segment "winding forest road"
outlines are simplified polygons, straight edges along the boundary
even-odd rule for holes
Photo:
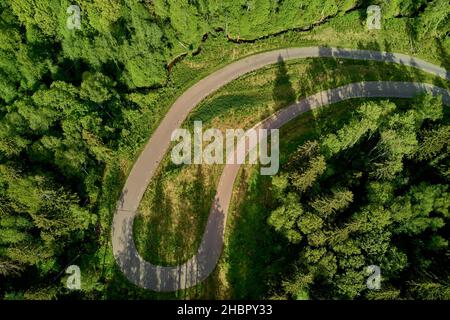
[[[126,181],[113,219],[112,232],[113,251],[117,264],[128,279],[137,286],[156,291],[175,291],[193,286],[207,278],[214,269],[222,252],[225,225],[234,182],[241,165],[226,165],[223,170],[200,246],[196,255],[181,265],[170,267],[154,265],[144,260],[137,252],[133,238],[133,224],[139,204],[149,183],[170,146],[172,132],[180,126],[194,107],[210,94],[231,81],[247,73],[282,60],[316,57],[328,57],[389,62],[413,67],[450,81],[450,73],[444,69],[425,61],[402,54],[378,52],[362,50],[309,47],[283,49],[257,54],[235,62],[215,72],[198,82],[186,91],[177,99],[147,143],[134,165]],[[303,113],[322,106],[353,98],[375,97],[398,98],[411,98],[420,93],[425,92],[442,95],[445,104],[450,106],[450,91],[429,84],[406,82],[379,81],[354,83],[317,93],[283,109],[256,125],[255,128],[276,129]]]

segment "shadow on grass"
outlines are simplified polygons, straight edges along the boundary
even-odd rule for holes
[[[213,178],[205,174],[201,165],[192,166],[193,177],[186,180],[181,181],[174,196],[168,194],[169,183],[164,175],[158,174],[151,187],[153,191],[147,204],[150,211],[148,216],[142,216],[136,219],[134,228],[135,240],[139,251],[144,259],[154,264],[166,266],[182,265],[196,253],[204,232],[215,192],[215,188],[208,187],[215,184],[209,179]]]
[[[204,103],[199,107],[195,109],[186,122],[189,123],[195,120],[200,120],[205,123],[210,121],[215,118],[217,118],[227,113],[231,109],[251,107],[258,101],[258,99],[249,94],[227,94],[211,99]]]
[[[240,182],[237,191],[237,198],[243,200],[234,210],[230,224],[229,237],[226,246],[226,258],[229,266],[227,276],[232,298],[237,299],[257,299],[268,298],[276,285],[280,283],[280,279],[287,270],[286,266],[293,256],[288,242],[267,224],[267,220],[273,207],[270,188],[271,182],[270,177],[262,176],[255,170],[249,182],[246,171],[242,170],[239,178]]]
[[[274,83],[274,87],[272,96],[275,103],[276,110],[287,106],[294,102],[295,102],[296,95],[295,91],[292,86],[286,65],[284,61],[281,56],[278,58],[277,67],[276,78]]]
[[[447,70],[449,70],[450,68],[450,51],[449,53],[450,48],[447,48],[443,45],[442,40],[436,40],[436,44],[438,53],[439,55],[440,61],[443,67]],[[449,75],[449,72],[447,72],[447,75]]]

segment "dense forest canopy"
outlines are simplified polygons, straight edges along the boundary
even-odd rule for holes
[[[450,299],[450,276],[448,268],[449,221],[450,193],[449,187],[450,175],[449,141],[450,131],[448,112],[445,118],[442,103],[437,99],[426,95],[402,108],[389,101],[363,103],[355,112],[355,116],[335,133],[329,133],[316,140],[308,140],[291,156],[285,166],[283,173],[273,178],[272,186],[279,205],[270,216],[267,222],[298,248],[298,259],[295,265],[296,272],[284,284],[284,294],[294,298],[355,298],[363,294],[369,298],[392,299],[403,298]],[[380,266],[383,283],[383,291],[366,290],[366,268],[371,265]]]
[[[106,165],[120,145],[127,141],[133,121],[141,116],[139,93],[143,90],[151,91],[168,85],[168,64],[179,55],[195,53],[209,32],[222,29],[230,38],[250,40],[292,29],[306,29],[327,19],[368,5],[367,1],[349,0],[304,1],[294,0],[153,0],[90,0],[78,1],[56,0],[2,0],[0,7],[0,293],[24,292],[32,288],[53,287],[53,280],[76,251],[92,250],[98,235],[98,200],[102,193],[102,180]],[[390,181],[399,174],[402,159],[415,152],[429,162],[441,156],[444,149],[434,146],[434,137],[448,134],[444,126],[423,131],[424,140],[416,143],[413,137],[419,127],[415,115],[407,115],[411,123],[405,124],[392,118],[392,130],[385,125],[380,146],[390,157],[373,173]],[[383,17],[412,17],[415,23],[412,28],[420,39],[444,39],[448,36],[450,7],[447,0],[424,1],[396,0],[388,3],[380,1],[386,13]],[[376,199],[377,203],[391,206],[410,201],[413,206],[415,199],[429,194],[444,196],[446,187],[421,184],[414,187],[395,202],[390,194],[386,200]],[[310,150],[316,156],[327,157],[338,156],[346,142],[331,136]],[[67,29],[67,7],[75,4],[81,8],[81,29]],[[291,230],[274,219],[272,223],[297,243],[303,237],[299,231]],[[349,204],[351,197],[349,191],[337,186],[329,196]],[[392,149],[400,135],[414,140],[400,151]],[[394,232],[421,232],[421,225],[414,228],[395,224]],[[402,182],[387,182],[370,188],[397,188]],[[403,266],[404,258],[399,252],[390,252],[398,255],[400,265],[394,267],[393,272]],[[433,241],[438,247],[444,241],[436,235]],[[426,214],[438,209],[432,206],[424,209]],[[326,169],[316,168],[318,177]],[[436,218],[436,231],[442,223]],[[378,123],[364,124],[379,127],[382,121]]]

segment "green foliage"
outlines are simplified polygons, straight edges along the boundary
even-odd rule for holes
[[[328,158],[339,152],[347,149],[355,145],[362,137],[368,133],[373,132],[378,128],[382,121],[384,121],[386,115],[395,110],[395,105],[387,102],[383,105],[372,103],[364,104],[358,111],[358,115],[347,125],[341,129],[336,134],[330,133],[324,140],[322,144],[323,152]]]
[[[437,282],[430,280],[426,280],[423,282],[418,283],[412,282],[411,284],[413,292],[417,294],[418,298],[426,300],[450,300],[450,279],[448,279],[443,283]]]
[[[105,170],[116,158],[119,149],[136,150],[161,118],[167,104],[191,80],[230,58],[209,62],[202,72],[188,70],[175,84],[166,67],[173,59],[183,53],[192,54],[202,48],[205,34],[225,38],[222,29],[230,38],[251,40],[292,29],[305,29],[356,8],[362,8],[362,2],[354,0],[300,1],[238,0],[215,1],[203,0],[165,0],[145,1],[123,0],[82,0],[75,2],[81,7],[81,30],[67,28],[67,8],[74,3],[67,0],[5,0],[0,3],[0,272],[7,281],[1,289],[6,297],[53,298],[61,294],[50,282],[66,264],[79,253],[99,246],[96,230],[110,236],[108,230],[96,223],[100,197],[115,197],[104,185]],[[292,242],[308,241],[313,246],[323,246],[333,239],[347,238],[353,227],[342,225],[337,234],[322,232],[321,227],[328,225],[333,217],[351,206],[356,196],[351,186],[336,186],[305,202],[300,199],[309,191],[317,193],[317,182],[336,171],[334,165],[327,162],[337,154],[354,147],[356,142],[379,127],[392,106],[368,106],[354,119],[359,119],[325,141],[311,145],[309,153],[301,153],[288,174],[278,180],[274,179],[279,200],[288,192],[293,203],[284,202],[269,221]],[[404,123],[401,117],[384,128],[377,152],[385,152],[370,165],[379,168],[371,174],[390,180],[403,169],[403,161],[417,156],[441,175],[449,177],[450,171],[446,161],[448,126],[432,127],[422,126],[420,133],[414,140],[415,128],[425,122],[440,119],[442,111],[432,100],[405,117],[416,122]],[[444,0],[429,1],[397,1],[392,4],[392,14],[412,17],[414,31],[423,39],[432,38],[443,42],[448,32],[448,8]],[[295,100],[295,94],[282,72],[276,80],[280,91],[277,108]],[[335,270],[334,257],[319,250],[310,252],[311,259],[317,260],[323,270]],[[394,188],[373,185],[372,196],[382,198],[385,205],[392,203]],[[421,219],[434,219],[435,229],[442,224],[433,212],[413,219],[405,230],[422,230]],[[447,240],[436,236],[427,244],[431,248],[443,248]],[[289,294],[296,297],[308,297],[308,292],[298,286],[298,290],[290,289]],[[109,224],[111,209],[102,208],[103,224]],[[205,54],[204,62],[221,49]],[[401,151],[398,146],[402,138],[407,140]],[[16,294],[14,288],[26,288],[30,289]],[[35,284],[20,278],[25,273]],[[307,164],[301,169],[296,168],[298,161]],[[397,26],[397,20],[389,19],[387,23]],[[363,112],[368,112],[376,118],[366,118]],[[414,198],[411,194],[411,207],[415,209]]]
[[[286,197],[285,205],[282,206],[273,212],[268,221],[278,231],[284,233],[289,240],[294,243],[300,242],[301,238],[300,233],[295,230],[296,222],[298,217],[302,215],[303,211],[297,199],[295,194],[289,193]]]
[[[56,189],[53,181],[46,177],[37,175],[31,176],[24,176],[19,172],[5,165],[0,165],[1,200],[0,225],[0,233],[2,237],[0,244],[0,251],[2,255],[2,273],[6,275],[16,273],[25,267],[33,265],[39,269],[44,267],[43,261],[52,261],[54,256],[63,252],[64,247],[72,237],[82,237],[83,233],[96,222],[96,217],[78,205],[77,196],[62,189]],[[50,271],[55,271],[56,264],[48,268],[40,269],[44,274]]]
[[[447,0],[436,0],[431,2],[425,9],[423,15],[421,15],[420,20],[424,36],[431,36],[435,38],[443,38],[448,35],[450,26],[450,7]]]
[[[447,120],[444,116],[441,100],[430,96],[418,96],[406,109],[387,101],[364,103],[354,112],[354,116],[335,133],[324,135],[317,140],[306,141],[287,161],[280,176],[272,179],[273,193],[278,201],[278,206],[269,217],[268,222],[298,248],[300,257],[294,264],[296,273],[283,283],[283,289],[279,294],[296,298],[299,291],[312,298],[342,298],[351,299],[365,296],[370,299],[428,298],[433,299],[444,299],[447,295],[446,284],[425,281],[409,286],[405,284],[408,280],[425,272],[434,272],[446,278],[447,268],[436,261],[446,258],[443,254],[449,242],[448,228],[450,197],[447,181],[436,162],[443,163],[448,162],[447,140]],[[373,264],[380,266],[381,270],[383,291],[375,293],[367,290],[365,268]],[[314,165],[320,157],[326,159],[318,175]]]
[[[324,173],[326,166],[325,157],[319,153],[317,141],[310,141],[301,146],[298,152],[293,155],[290,159],[286,167],[296,169],[294,172],[290,172],[288,178],[293,186],[300,192],[305,192],[310,187],[311,187],[319,176]],[[302,169],[297,170],[298,166]]]
[[[426,4],[426,0],[392,0],[394,1],[389,1],[387,9],[387,13],[388,15],[392,15],[396,17],[403,16],[410,16],[416,13],[418,9],[419,9],[424,5]]]

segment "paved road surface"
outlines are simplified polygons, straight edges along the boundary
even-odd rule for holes
[[[200,246],[196,255],[181,265],[170,267],[154,265],[142,259],[136,249],[133,238],[133,224],[139,204],[148,185],[170,145],[170,138],[174,129],[179,128],[191,110],[203,99],[224,85],[246,73],[276,62],[281,59],[285,60],[314,57],[329,57],[390,62],[414,67],[450,81],[450,73],[439,67],[419,59],[400,54],[357,50],[313,47],[309,48],[292,48],[266,52],[242,59],[215,72],[197,83],[182,94],[174,103],[146,145],[133,167],[126,182],[113,219],[112,234],[113,253],[121,270],[130,281],[138,286],[156,291],[174,291],[190,287],[207,278],[214,269],[222,251],[224,231],[233,185],[240,165],[226,165],[222,174]],[[352,98],[370,97],[410,98],[424,91],[442,95],[446,104],[450,105],[450,93],[446,90],[428,84],[401,82],[360,82],[321,92],[306,98],[278,112],[254,127],[272,129],[278,128],[304,112],[318,107]]]

